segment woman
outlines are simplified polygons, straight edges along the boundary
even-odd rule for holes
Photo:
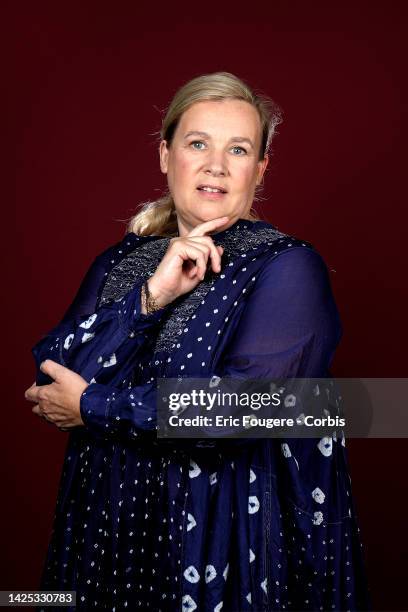
[[[311,245],[286,235],[256,217],[251,207],[268,163],[268,149],[280,117],[278,108],[230,73],[223,72],[196,77],[177,92],[164,118],[160,146],[161,171],[167,175],[169,194],[155,203],[148,203],[132,221],[125,238],[95,259],[63,321],[33,349],[42,372],[25,396],[36,404],[32,411],[70,433],[55,514],[54,527],[40,588],[76,590],[79,609],[138,609],[198,611],[323,610],[370,610],[357,522],[353,505],[343,436],[320,439],[264,439],[236,445],[164,443],[156,439],[156,378],[161,377],[192,377],[231,376],[241,378],[325,377],[340,337],[340,324],[325,264]]]

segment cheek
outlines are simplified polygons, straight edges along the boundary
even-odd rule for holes
[[[185,176],[188,176],[192,171],[192,165],[187,160],[183,159],[179,161],[178,169],[179,173]]]
[[[242,189],[247,189],[251,188],[256,181],[257,176],[256,171],[252,166],[247,168],[241,168],[239,175],[239,183]]]
[[[169,178],[176,189],[182,185],[192,180],[194,169],[190,161],[186,160],[184,157],[180,156],[179,158],[175,159],[170,168],[169,169]]]

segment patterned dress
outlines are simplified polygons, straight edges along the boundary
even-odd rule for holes
[[[41,583],[43,590],[76,590],[77,609],[138,610],[197,612],[256,612],[274,610],[371,610],[361,541],[352,494],[344,435],[341,431],[324,438],[263,439],[242,441],[158,440],[156,434],[156,378],[231,376],[240,378],[325,377],[342,332],[326,266],[311,244],[283,234],[267,222],[240,219],[227,229],[212,235],[214,242],[224,246],[221,273],[208,272],[196,289],[148,316],[140,313],[140,287],[155,271],[169,244],[169,237],[129,235],[95,259],[64,319],[32,349],[37,365],[48,357],[80,373],[90,384],[81,397],[81,414],[85,425],[69,432],[51,538]],[[37,384],[48,384],[51,380],[38,370]]]

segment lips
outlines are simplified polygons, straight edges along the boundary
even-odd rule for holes
[[[208,193],[227,193],[227,190],[221,186],[218,185],[202,184],[197,187],[198,190],[207,192]],[[217,190],[216,192],[212,191],[210,190]]]

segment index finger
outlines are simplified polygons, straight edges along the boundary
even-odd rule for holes
[[[25,392],[25,399],[30,400],[28,401],[33,401],[37,402],[38,401],[37,396],[39,387],[34,382]]]
[[[188,236],[203,236],[207,233],[225,225],[228,222],[229,218],[228,216],[224,216],[199,224],[188,233]]]

